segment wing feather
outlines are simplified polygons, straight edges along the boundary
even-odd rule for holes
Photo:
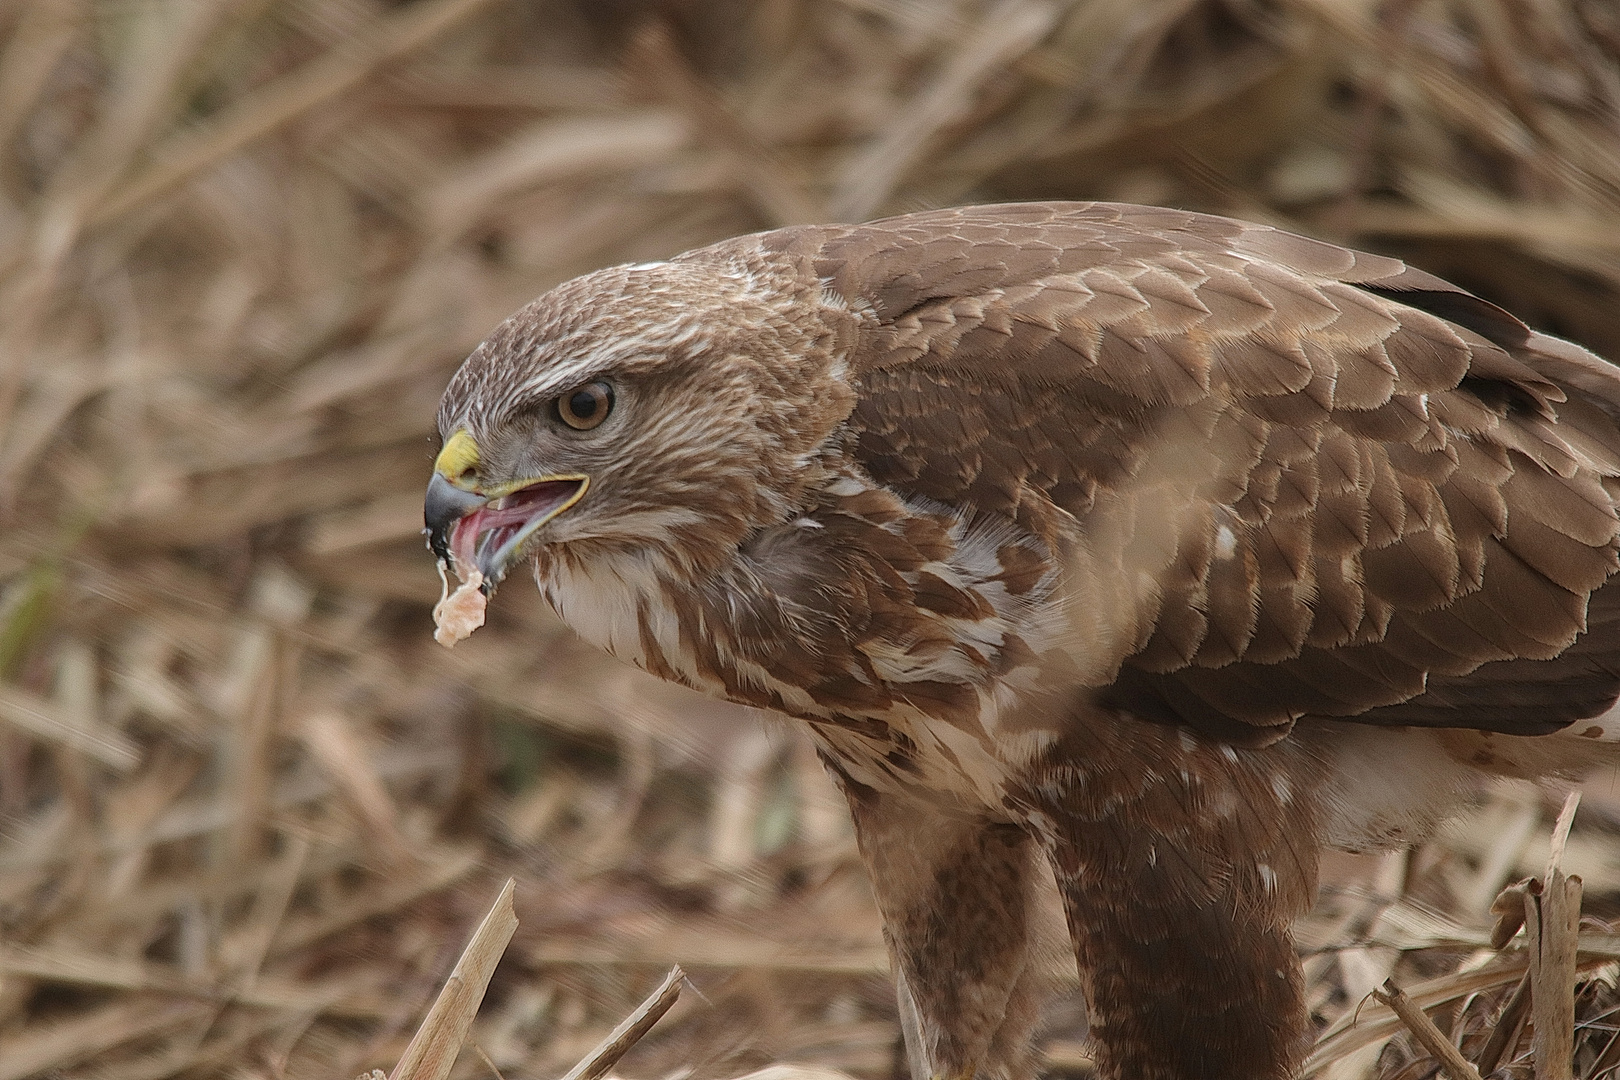
[[[861,393],[852,421],[857,457],[876,479],[920,496],[1014,518],[1055,546],[1084,545],[1096,575],[1152,568],[1157,587],[1135,596],[1107,694],[1125,708],[1239,741],[1267,741],[1302,715],[1537,733],[1606,709],[1620,692],[1620,591],[1607,588],[1620,566],[1620,373],[1581,348],[1534,332],[1499,308],[1398,261],[1223,218],[1116,204],[1029,204],[935,212],[864,226],[803,233],[816,274],[864,320],[850,362]]]

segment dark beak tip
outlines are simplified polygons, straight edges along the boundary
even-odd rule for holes
[[[430,535],[444,535],[455,522],[485,504],[488,500],[484,497],[457,487],[449,482],[441,473],[435,472],[428,485],[424,500],[424,527]]]
[[[426,548],[441,562],[447,564],[451,561],[447,533],[424,527],[421,532],[425,539]]]
[[[482,496],[466,491],[451,484],[443,474],[436,471],[430,479],[424,499],[424,525],[423,532],[427,539],[427,545],[436,557],[446,562],[450,561],[450,532],[456,522],[489,501]]]

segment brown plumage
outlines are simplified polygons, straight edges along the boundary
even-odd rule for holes
[[[1287,923],[1309,903],[1320,845],[1372,848],[1410,841],[1479,774],[1546,775],[1614,759],[1620,726],[1604,715],[1620,692],[1620,592],[1606,587],[1620,565],[1620,376],[1601,360],[1403,263],[1215,216],[1113,204],[1022,204],[921,213],[860,226],[799,227],[739,238],[656,264],[606,269],[560,286],[514,316],[474,353],[446,391],[427,518],[435,551],[495,585],[514,562],[531,561],[544,596],[583,637],[669,680],[807,720],[849,800],[889,937],[915,1076],[1022,1076],[1034,1009],[1026,908],[1043,853],[1064,894],[1104,1077],[1285,1077],[1298,1059],[1305,1021]]]

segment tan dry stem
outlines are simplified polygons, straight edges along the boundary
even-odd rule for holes
[[[1375,999],[1391,1008],[1423,1046],[1437,1058],[1448,1080],[1481,1080],[1480,1074],[1440,1030],[1422,1009],[1418,1008],[1392,980],[1386,980],[1382,987],[1372,993]]]
[[[388,1080],[446,1080],[466,1040],[491,977],[519,924],[511,903],[516,881],[508,878],[487,915],[475,931],[441,991]]]
[[[507,314],[566,277],[612,263],[649,261],[781,221],[866,216],[974,200],[1098,196],[1227,212],[1408,257],[1620,358],[1620,36],[1596,0],[1418,4],[1399,49],[1390,49],[1387,3],[1281,0],[774,0],[673,6],[644,40],[646,4],[532,4],[492,0],[0,0],[0,1076],[248,1073],[328,1080],[395,1064],[409,1036],[407,1011],[434,990],[440,955],[513,873],[543,935],[513,939],[522,961],[468,1034],[506,1076],[562,1077],[675,962],[703,973],[700,1023],[669,1013],[636,1047],[637,1074],[710,1076],[774,1065],[756,1080],[887,1076],[898,1028],[881,988],[889,963],[846,817],[808,739],[624,670],[564,634],[525,581],[503,591],[476,648],[444,650],[425,635],[434,563],[420,541],[423,487],[435,452],[432,415],[453,367]],[[1495,956],[1484,910],[1505,883],[1540,874],[1543,794],[1523,786],[1486,791],[1484,805],[1424,848],[1393,903],[1369,863],[1327,872],[1315,911],[1297,924],[1312,1009],[1327,1024],[1314,1075],[1373,1080],[1374,1059],[1423,1051],[1369,991],[1390,974],[1429,1013],[1451,1009],[1471,1053],[1511,996],[1528,1010],[1524,937]],[[1620,934],[1592,925],[1578,936],[1576,1047],[1594,1059]],[[1566,855],[1601,911],[1620,893],[1613,813],[1583,814]],[[1079,1027],[1058,1022],[1036,1055],[1073,1072],[1087,1061]],[[1364,169],[1377,180],[1344,221],[1331,219]],[[1505,1061],[1525,1056],[1509,1010],[1497,1021]],[[1072,963],[1046,956],[1062,993],[1077,994]]]

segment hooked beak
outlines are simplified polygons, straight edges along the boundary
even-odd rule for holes
[[[477,448],[470,434],[461,429],[448,440],[435,463],[424,501],[424,529],[429,547],[440,561],[448,563],[463,580],[475,566],[483,576],[483,592],[490,596],[529,537],[545,523],[577,503],[590,483],[583,474],[554,474],[487,486],[476,481]]]

